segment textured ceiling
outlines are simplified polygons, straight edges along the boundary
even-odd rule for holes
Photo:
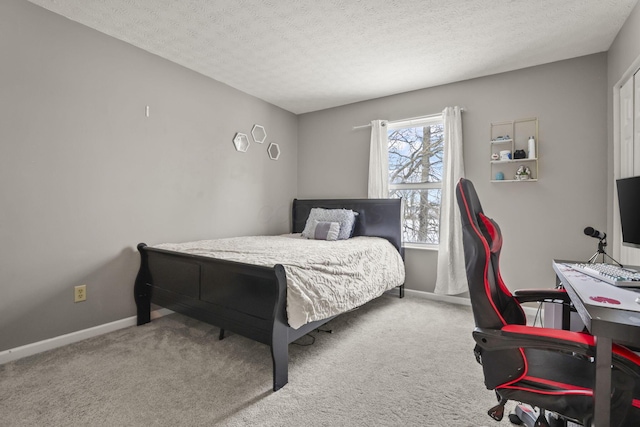
[[[297,114],[413,90],[580,56],[607,50],[638,0],[257,0],[28,0],[33,3],[191,69]]]

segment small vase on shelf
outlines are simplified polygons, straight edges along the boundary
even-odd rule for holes
[[[531,136],[528,141],[528,158],[531,159],[536,158],[536,153],[535,140],[533,136]]]

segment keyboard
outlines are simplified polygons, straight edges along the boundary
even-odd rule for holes
[[[626,268],[611,264],[601,263],[568,263],[565,264],[575,270],[604,281],[612,285],[620,287],[627,287],[640,288],[640,272],[632,269]]]

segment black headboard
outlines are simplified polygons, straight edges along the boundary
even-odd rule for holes
[[[354,236],[373,236],[388,239],[403,255],[402,244],[402,233],[401,226],[402,204],[401,199],[312,199],[304,200],[294,199],[292,210],[292,233],[302,233],[311,209],[315,207],[329,209],[348,209],[358,212],[358,215],[354,232]]]

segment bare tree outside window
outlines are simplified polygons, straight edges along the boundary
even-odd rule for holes
[[[441,186],[443,167],[443,122],[439,121],[435,123],[432,119],[428,124],[401,128],[388,126],[390,198],[404,198],[404,220],[403,241],[411,243],[439,244],[439,229]]]

